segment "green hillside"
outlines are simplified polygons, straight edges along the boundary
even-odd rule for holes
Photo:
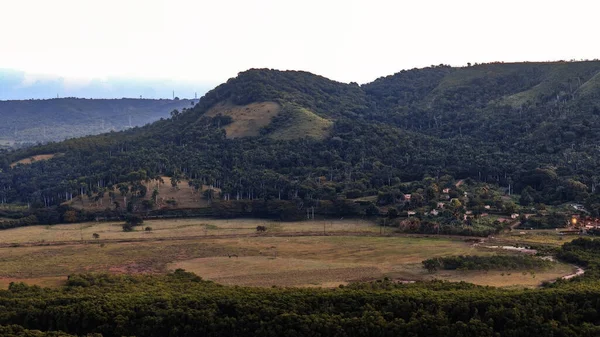
[[[98,99],[58,98],[57,99],[37,100],[0,101],[0,113],[3,121],[0,125],[0,140],[15,142],[35,143],[39,142],[58,141],[69,138],[122,130],[132,127],[145,125],[161,118],[168,118],[174,109],[180,110],[193,107],[193,100],[181,100],[125,99]]]
[[[332,202],[345,212],[364,212],[338,203],[350,198],[371,197],[379,207],[394,204],[402,193],[416,193],[424,196],[404,207],[419,208],[435,202],[439,192],[426,193],[454,180],[467,178],[519,193],[525,189],[527,204],[558,204],[574,201],[585,204],[596,214],[600,208],[600,197],[597,193],[600,137],[600,97],[597,84],[600,61],[577,62],[486,64],[457,68],[442,65],[404,71],[361,86],[336,82],[305,72],[250,69],[210,91],[191,109],[144,127],[41,146],[4,155],[0,177],[0,197],[7,202],[27,202],[45,206],[57,205],[77,195],[92,198],[99,193],[118,193],[117,186],[162,175],[182,177],[197,185],[211,185],[221,190],[211,208],[216,212],[237,203],[275,200],[295,205],[298,212],[313,206],[324,210]],[[35,155],[61,153],[51,160],[10,168],[9,164]],[[239,206],[249,214],[278,214],[284,211],[279,206],[261,211],[256,207]],[[133,203],[140,190],[128,191]]]

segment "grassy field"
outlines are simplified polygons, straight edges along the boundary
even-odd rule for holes
[[[280,104],[273,102],[262,102],[258,103],[252,103],[247,105],[241,106],[230,104],[219,104],[211,108],[205,115],[213,117],[219,114],[231,117],[233,122],[224,127],[227,138],[234,138],[254,136],[259,136],[261,128],[268,125],[273,117],[277,115],[281,109]]]
[[[502,286],[535,286],[546,280],[551,280],[570,273],[572,266],[558,264],[552,269],[532,273],[491,271],[487,272],[470,272],[442,271],[431,274],[422,268],[421,261],[432,257],[454,255],[489,255],[499,253],[456,238],[400,236],[379,236],[379,227],[366,221],[347,220],[281,223],[252,219],[230,220],[196,219],[146,221],[145,225],[154,228],[150,233],[139,230],[128,233],[123,232],[119,223],[88,223],[84,224],[28,227],[2,231],[0,239],[0,287],[14,281],[50,286],[64,283],[68,274],[84,272],[139,273],[163,273],[179,268],[194,272],[203,278],[230,285],[265,286],[335,286],[354,281],[366,281],[388,277],[394,280],[418,280],[441,279],[456,281],[461,280],[485,285]],[[266,234],[256,235],[256,225],[265,225],[269,228]],[[313,236],[322,233],[324,225],[329,236]],[[91,239],[94,232],[101,236],[98,240]],[[133,242],[123,242],[123,240],[141,240]]]
[[[156,208],[189,208],[208,207],[209,203],[203,196],[202,192],[210,188],[209,186],[203,185],[201,190],[197,191],[189,185],[188,180],[182,180],[177,184],[177,188],[172,188],[170,177],[162,176],[162,182],[157,180],[153,180],[141,183],[146,186],[148,191],[146,195],[143,199],[148,200],[151,198],[152,192],[155,188],[159,191]],[[79,209],[94,210],[103,210],[106,208],[114,208],[114,204],[111,202],[108,192],[104,196],[101,200],[95,201],[90,201],[87,197],[82,199],[76,198],[65,203],[72,207]],[[122,209],[126,209],[125,198],[116,191],[117,196],[115,199]],[[217,196],[220,192],[220,189],[216,188],[212,188]],[[173,199],[176,203],[172,205],[166,202]]]
[[[305,137],[309,137],[322,140],[328,136],[333,125],[332,121],[319,116],[307,109],[298,107],[287,107],[284,112],[290,114],[290,119],[278,129],[271,133],[270,137],[280,140],[286,140],[297,139]]]
[[[30,164],[36,161],[42,161],[51,159],[58,155],[59,154],[44,154],[42,155],[36,155],[28,158],[22,159],[16,162],[10,164],[10,167],[14,167],[18,164],[23,164],[25,165]]]
[[[379,233],[380,228],[372,222],[358,219],[340,220],[285,222],[272,221],[259,219],[244,219],[226,220],[202,218],[190,219],[148,220],[131,232],[122,232],[122,222],[92,222],[77,224],[69,224],[46,226],[35,226],[12,229],[2,231],[0,237],[0,244],[47,243],[58,241],[90,241],[142,239],[147,240],[223,235],[256,234],[256,226],[267,226],[267,231],[264,235],[283,233],[322,233],[325,229],[325,233],[351,232],[356,233]],[[100,235],[99,240],[93,238],[94,232]],[[148,226],[152,228],[151,233],[143,230]]]
[[[525,246],[526,245],[544,245],[559,246],[567,242],[569,242],[579,237],[578,235],[559,235],[557,231],[553,229],[541,230],[521,230],[517,228],[511,232],[503,233],[496,237],[496,241],[507,242],[508,244]]]

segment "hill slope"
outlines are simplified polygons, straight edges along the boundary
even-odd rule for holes
[[[193,101],[189,100],[118,99],[94,99],[60,98],[61,99],[36,100],[0,101],[0,111],[3,121],[0,125],[0,140],[15,142],[36,142],[59,141],[63,139],[107,132],[123,130],[132,126],[141,126],[155,121],[161,118],[168,118],[174,109],[180,110],[192,107]]]
[[[600,101],[597,83],[600,62],[485,64],[462,68],[442,66],[404,71],[361,86],[336,82],[306,72],[251,69],[208,92],[195,107],[166,120],[123,132],[70,140],[5,155],[0,176],[0,191],[8,201],[34,200],[56,205],[75,193],[93,195],[99,191],[115,189],[118,183],[132,184],[142,176],[153,178],[160,175],[185,177],[192,184],[213,186],[221,189],[221,200],[286,200],[295,202],[302,208],[323,202],[370,195],[385,201],[385,196],[413,192],[425,195],[423,205],[435,199],[426,196],[425,190],[434,182],[440,185],[445,178],[469,178],[513,188],[517,192],[526,189],[534,202],[557,203],[574,200],[600,206],[596,185],[600,179],[597,169],[600,164]],[[50,160],[10,169],[7,165],[35,154],[62,154]]]

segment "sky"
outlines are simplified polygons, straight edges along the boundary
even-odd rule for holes
[[[410,1],[356,0],[221,0],[217,1],[191,0],[0,0],[0,99],[47,96],[126,96],[170,97],[176,88],[176,95],[191,98],[196,92],[200,94],[250,68],[305,70],[342,82],[366,83],[401,70],[440,64],[462,66],[468,63],[589,59],[600,58],[600,44],[596,42],[598,4],[593,0],[547,1],[529,0],[479,1],[473,0],[414,0]]]

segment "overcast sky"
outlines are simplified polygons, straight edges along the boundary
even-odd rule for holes
[[[599,4],[592,0],[551,1],[521,0],[517,1],[423,0],[402,1],[304,0],[214,0],[210,1],[190,0],[0,0],[0,69],[21,70],[20,89],[59,77],[66,95],[94,83],[110,86],[113,80],[168,82],[186,87],[189,92],[218,84],[246,69],[260,67],[309,71],[338,81],[363,83],[406,69],[443,63],[460,66],[468,62],[565,60],[600,58],[600,45],[597,41]],[[157,96],[169,97],[168,84]],[[11,94],[5,85],[5,96]]]

